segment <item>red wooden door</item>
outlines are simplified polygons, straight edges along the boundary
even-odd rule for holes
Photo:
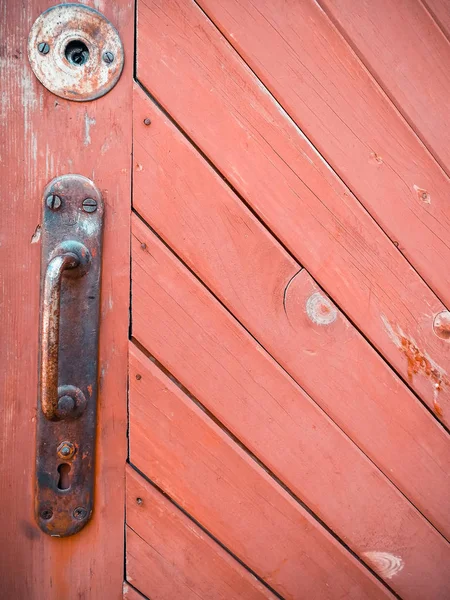
[[[54,96],[35,79],[26,57],[26,39],[33,22],[48,5],[37,0],[27,4],[5,3],[8,18],[0,24],[4,51],[4,141],[2,145],[5,285],[4,401],[2,405],[2,495],[4,499],[2,575],[8,598],[148,598],[152,600],[250,598],[366,598],[443,599],[450,596],[449,444],[448,431],[450,405],[449,174],[447,115],[450,10],[445,0],[368,3],[345,0],[266,0],[256,3],[239,0],[152,0],[94,4],[119,30],[125,50],[125,69],[118,83],[107,95],[90,102],[75,102]],[[77,535],[53,540],[38,529],[32,515],[38,349],[41,190],[54,176],[77,172],[94,180],[105,201],[95,504],[91,522]]]

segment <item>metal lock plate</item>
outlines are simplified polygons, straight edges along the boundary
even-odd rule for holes
[[[46,188],[43,199],[41,283],[41,304],[39,395],[37,414],[37,437],[35,506],[36,520],[43,531],[53,536],[63,537],[76,533],[89,521],[93,508],[95,442],[97,402],[97,377],[103,206],[101,194],[92,181],[80,175],[66,175],[54,179]]]
[[[28,41],[28,55],[31,66],[36,76],[43,85],[54,94],[67,99],[77,101],[87,101],[101,97],[113,88],[122,73],[124,61],[124,52],[118,32],[104,16],[94,9],[80,4],[69,3],[51,7],[39,16],[32,27]]]

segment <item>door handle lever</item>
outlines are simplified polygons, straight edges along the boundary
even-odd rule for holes
[[[53,421],[63,419],[70,411],[73,415],[77,412],[81,413],[86,403],[86,399],[82,391],[78,388],[71,386],[72,398],[67,394],[66,385],[58,389],[58,360],[61,301],[61,286],[63,276],[66,270],[80,271],[81,258],[77,247],[82,245],[68,242],[67,250],[61,249],[61,253],[51,258],[46,269],[43,288],[41,331],[41,347],[40,390],[42,412],[47,419]],[[65,399],[67,395],[69,399],[61,402],[61,409],[58,408],[60,397]],[[86,247],[82,246],[84,253],[88,253]]]
[[[37,522],[43,531],[53,536],[62,537],[76,533],[89,521],[93,508],[94,471],[97,397],[97,377],[101,259],[103,216],[103,205],[101,194],[92,181],[80,175],[66,175],[54,179],[44,191],[42,229],[39,394],[37,417],[36,483],[35,508]]]

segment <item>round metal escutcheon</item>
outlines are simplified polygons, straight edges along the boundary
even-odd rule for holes
[[[31,66],[36,76],[43,85],[54,94],[67,99],[77,101],[86,101],[93,100],[102,96],[112,89],[117,82],[123,69],[124,57],[123,47],[117,30],[103,15],[94,9],[80,4],[69,3],[51,7],[40,15],[31,29],[28,40],[28,55]]]

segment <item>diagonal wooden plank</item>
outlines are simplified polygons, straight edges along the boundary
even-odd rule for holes
[[[415,597],[423,593],[415,580],[417,573],[424,581],[441,564],[450,546],[420,515],[374,466],[257,344],[139,220],[135,219],[133,225],[133,334],[218,419],[338,535],[360,556],[373,552],[387,552],[402,559],[408,566],[394,583]],[[132,347],[130,423],[131,429],[132,460],[151,477],[164,461],[158,457],[142,467],[133,450],[133,432],[140,428],[147,444],[162,432],[153,417],[147,416],[157,395],[144,372],[135,368],[136,351]],[[171,445],[160,440],[152,444],[153,452],[171,453]],[[195,464],[190,467],[194,477],[191,494],[201,498],[204,491],[195,488]],[[184,469],[182,460],[177,468],[169,469],[179,478]],[[443,584],[438,571],[434,581],[438,591]],[[428,492],[431,499],[434,492],[433,488]]]
[[[212,599],[275,600],[276,596],[159,492],[129,466],[127,472],[127,571],[128,579],[152,600],[196,599]]]
[[[124,582],[123,589],[123,598],[126,600],[144,600],[142,599],[148,600],[148,599],[131,586],[128,582]]]
[[[338,173],[370,213],[446,305],[450,307],[450,202],[450,181],[446,175],[370,75],[318,4],[312,0],[286,4],[283,0],[262,0],[256,3],[239,0],[197,0],[199,4],[305,133],[322,155]]]
[[[130,461],[147,475],[182,507],[284,598],[297,599],[315,597],[324,598],[392,598],[390,592],[279,486],[199,409],[148,359],[134,351],[134,359],[131,365],[133,387],[130,399]],[[138,491],[126,494],[137,527],[142,528],[138,523],[155,507],[141,505],[144,510],[135,509],[135,497],[140,495]],[[138,382],[135,377],[136,372],[142,376]]]
[[[448,436],[356,330],[323,295],[305,271],[299,274],[300,267],[268,233],[185,139],[141,91],[137,89],[134,100],[134,155],[137,166],[134,179],[134,206],[165,240],[246,327],[324,410],[440,530],[450,537],[450,521],[446,506],[449,489],[448,476],[450,453]],[[143,123],[146,117],[152,121],[151,128]]]
[[[450,40],[450,11],[449,7],[448,0],[421,0],[425,7],[426,6],[430,13],[441,28]]]
[[[381,0],[375,3],[368,0],[361,0],[356,3],[352,0],[319,0],[322,6],[344,32],[356,51],[420,136],[450,174],[450,130],[445,125],[449,117],[448,100],[450,93],[450,82],[448,76],[450,61],[450,44],[420,0]]]
[[[151,0],[148,4],[139,3],[138,51],[138,77],[164,106],[320,284],[332,295],[335,301],[444,422],[450,409],[449,360],[448,341],[438,338],[433,331],[433,319],[444,307],[352,195],[263,88],[238,56],[198,7],[191,2]]]

